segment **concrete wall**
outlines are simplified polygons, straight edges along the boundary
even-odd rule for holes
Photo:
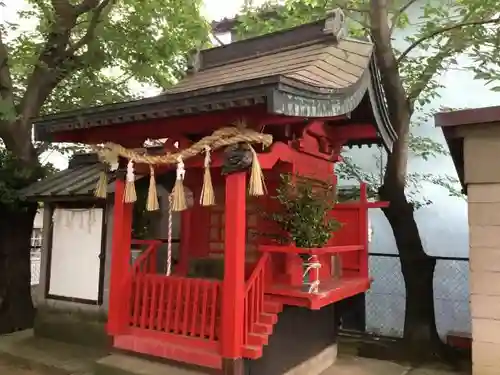
[[[465,165],[465,178],[468,185],[469,215],[470,247],[470,294],[472,322],[473,354],[473,375],[481,375],[500,374],[500,304],[500,162],[500,125],[495,127],[481,127],[466,132],[464,141]]]

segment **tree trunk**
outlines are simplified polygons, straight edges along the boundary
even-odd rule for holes
[[[17,209],[0,203],[0,334],[12,332],[32,327],[35,313],[31,295],[31,268],[30,261],[31,239],[34,218],[37,210],[37,204],[29,204]]]
[[[406,293],[406,302],[404,332],[405,349],[410,350],[412,354],[420,357],[435,353],[441,348],[441,342],[436,329],[435,318],[433,284],[434,272],[436,261],[425,253],[417,225],[415,221],[413,205],[407,201],[403,188],[396,183],[390,183],[388,178],[380,190],[380,199],[391,202],[388,208],[382,209],[391,226],[400,255],[401,267],[405,283]]]

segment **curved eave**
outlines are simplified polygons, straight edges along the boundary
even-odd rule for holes
[[[53,134],[58,132],[117,125],[121,124],[188,115],[194,115],[240,107],[246,107],[265,103],[269,113],[296,117],[315,118],[339,116],[352,112],[359,104],[368,91],[376,121],[377,129],[386,148],[391,151],[395,133],[389,122],[381,87],[373,77],[373,69],[366,70],[359,80],[347,88],[339,89],[313,86],[287,77],[276,76],[212,87],[194,91],[179,93],[125,103],[121,103],[57,114],[35,120],[35,136],[37,140],[50,141]]]
[[[275,76],[207,88],[199,90],[179,93],[124,103],[120,103],[60,113],[33,120],[35,127],[35,136],[38,141],[51,141],[51,134],[60,132],[114,125],[180,116],[201,114],[211,112],[266,103],[270,112],[286,114],[285,111],[281,111],[277,99],[282,95],[294,94],[304,103],[304,114],[297,116],[316,117],[327,117],[347,113],[356,107],[367,88],[369,80],[366,74],[359,81],[346,89],[333,89],[312,86],[292,79],[280,76]],[[319,106],[324,109],[315,112],[313,106]]]
[[[397,134],[390,120],[389,114],[384,92],[380,78],[380,73],[373,57],[372,57],[369,68],[370,74],[370,84],[368,88],[369,96],[374,117],[377,128],[378,131],[388,152],[392,152],[393,143],[397,140]]]

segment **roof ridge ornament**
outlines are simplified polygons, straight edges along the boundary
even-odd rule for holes
[[[346,17],[344,13],[341,8],[336,8],[329,12],[328,13],[328,17],[325,21],[323,32],[326,34],[330,34],[334,36],[338,42],[348,36],[348,32],[346,20]]]
[[[187,75],[193,75],[197,73],[198,73],[202,66],[201,55],[201,48],[197,47],[196,49],[192,50],[190,55],[188,59],[188,64],[186,72]]]

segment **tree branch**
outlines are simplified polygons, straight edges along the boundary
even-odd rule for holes
[[[9,57],[7,48],[3,41],[2,31],[0,28],[0,99],[3,101],[7,101],[13,103],[13,89],[10,68],[8,64]]]
[[[381,72],[381,78],[391,115],[391,119],[396,127],[402,122],[397,117],[396,109],[400,106],[401,98],[405,98],[405,94],[392,45],[388,19],[388,0],[371,0],[372,5],[370,14],[371,24],[371,33],[375,46],[375,56],[377,60],[377,64]]]
[[[391,23],[390,34],[392,35],[393,32],[398,22],[398,21],[402,14],[403,14],[407,11],[409,7],[418,1],[419,0],[410,0],[396,12],[392,18]]]
[[[81,3],[75,6],[76,11],[78,14],[78,15],[89,12],[92,9],[98,6],[99,2],[99,0],[82,0]]]
[[[402,53],[397,60],[398,64],[414,49],[427,40],[431,39],[436,36],[449,31],[460,28],[468,26],[480,25],[496,23],[500,23],[500,17],[486,20],[479,20],[467,22],[463,22],[436,30],[420,38],[414,42],[404,51]]]
[[[93,40],[95,30],[99,22],[102,12],[112,0],[84,0],[77,6],[71,6],[67,0],[52,0],[56,15],[56,21],[50,31],[43,49],[40,55],[39,60],[27,82],[27,87],[20,106],[20,112],[25,120],[37,115],[38,111],[52,91],[69,73],[77,67],[78,59],[75,55],[76,51]],[[84,36],[71,47],[70,39],[72,31],[76,24],[79,15],[86,10],[90,12],[94,9]],[[26,120],[26,126],[31,126]],[[67,17],[63,20],[62,16]]]
[[[389,158],[384,177],[384,185],[399,186],[404,189],[406,179],[408,158],[409,131],[410,121],[410,109],[406,100],[406,95],[398,67],[392,44],[389,23],[389,7],[388,0],[371,0],[371,9],[370,13],[371,25],[371,32],[375,47],[375,55],[378,67],[381,73],[381,81],[385,93],[391,121],[396,131],[398,138],[393,147],[393,150]]]
[[[104,0],[97,6],[98,0],[84,0],[80,6],[84,3],[88,3],[95,2],[95,10],[93,7],[92,15],[87,28],[85,35],[78,41],[67,51],[67,55],[72,56],[82,47],[89,44],[95,37],[95,31],[98,25],[101,20],[101,16],[104,10],[107,6],[111,4],[112,0]]]
[[[64,27],[68,27],[73,23],[77,16],[74,7],[70,4],[68,0],[51,0],[52,6],[53,6],[57,21],[56,21],[60,26]]]
[[[420,95],[427,87],[432,78],[441,67],[443,61],[453,53],[459,53],[465,50],[469,46],[465,43],[455,43],[457,42],[456,38],[462,38],[459,34],[455,37],[452,34],[443,47],[433,56],[428,59],[425,67],[419,76],[415,81],[414,85],[408,89],[407,100],[413,112],[414,103]],[[469,22],[470,18],[475,15],[475,9],[471,9],[462,19],[459,25],[463,25]],[[448,31],[457,30],[457,28]]]
[[[9,56],[7,48],[2,37],[2,31],[0,28],[0,108],[0,131],[0,135],[6,147],[10,148],[14,147],[14,140],[9,131],[12,126],[11,116],[14,121],[16,117],[12,79],[9,64]]]

